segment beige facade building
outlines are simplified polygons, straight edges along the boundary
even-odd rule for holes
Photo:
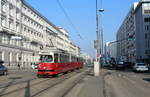
[[[64,50],[69,52],[70,51],[77,54],[81,51],[77,49],[79,48],[73,44],[72,43],[69,39],[69,33],[62,28],[58,28],[43,16],[26,2],[23,0],[0,0],[0,60],[4,60],[5,61],[5,65],[11,68],[16,68],[18,64],[23,68],[30,68],[31,64],[35,63],[39,61],[39,53],[41,49],[47,48],[56,47]],[[11,37],[21,37],[21,39],[15,39]]]

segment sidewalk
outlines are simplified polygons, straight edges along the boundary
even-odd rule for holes
[[[27,68],[23,69],[22,67],[21,69],[15,68],[11,69],[13,68],[8,68],[8,71],[37,71],[37,69]]]
[[[103,97],[103,88],[102,84],[103,86],[102,82],[102,78],[100,77],[90,77],[90,79],[86,81],[85,80],[85,84],[79,94],[81,94],[77,97]]]
[[[75,88],[74,86],[74,89],[68,94],[71,94],[67,96],[67,97],[71,96],[69,97],[104,97],[103,94],[103,78],[102,73],[100,76],[96,77],[92,74],[94,73],[90,74],[86,77],[78,84],[77,84]]]

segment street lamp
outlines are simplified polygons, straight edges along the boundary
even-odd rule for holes
[[[100,58],[101,66],[103,65],[103,60],[102,62],[103,58],[103,53],[104,55],[103,50],[103,33],[102,20],[102,12],[104,12],[104,9],[102,8],[98,10],[100,13],[99,18],[101,19],[100,22],[100,33],[99,31],[100,35],[100,40],[101,38],[100,43],[101,46],[100,53],[102,57]]]
[[[104,9],[102,8],[99,10],[97,11],[101,12],[104,12]]]
[[[100,56],[101,58],[100,49],[100,38],[103,38],[101,37],[100,37],[99,24],[99,18],[98,11],[101,12],[103,12],[105,10],[103,9],[98,10],[98,0],[96,0],[96,34],[97,40],[95,40],[96,47],[95,45],[96,49],[96,61],[94,63],[94,72],[95,76],[99,76],[100,62]]]

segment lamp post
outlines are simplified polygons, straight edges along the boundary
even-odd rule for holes
[[[100,62],[100,55],[101,57],[100,48],[100,38],[103,38],[99,36],[102,34],[100,34],[99,27],[99,17],[98,12],[102,12],[105,10],[102,9],[98,10],[98,0],[96,0],[96,38],[97,38],[95,43],[96,45],[96,61],[94,63],[94,72],[95,76],[99,76]]]
[[[103,32],[102,19],[102,12],[104,12],[104,9],[102,8],[99,10],[98,10],[100,13],[99,17],[100,19],[100,33],[99,31],[100,35],[100,40],[101,38],[100,43],[100,44],[101,50],[100,48],[100,53],[102,57],[100,58],[101,66],[103,65],[103,60],[102,62],[103,58]]]

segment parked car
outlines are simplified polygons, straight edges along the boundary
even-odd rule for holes
[[[116,70],[125,70],[126,66],[127,65],[123,63],[125,62],[118,62],[115,67],[116,67]]]
[[[136,63],[133,67],[133,71],[138,72],[148,72],[149,70],[148,65],[144,63]]]
[[[0,65],[0,74],[3,75],[7,75],[8,74],[8,70],[4,65]]]
[[[131,68],[133,67],[135,63],[129,62],[124,62],[124,63],[126,67],[127,68],[133,69]]]

